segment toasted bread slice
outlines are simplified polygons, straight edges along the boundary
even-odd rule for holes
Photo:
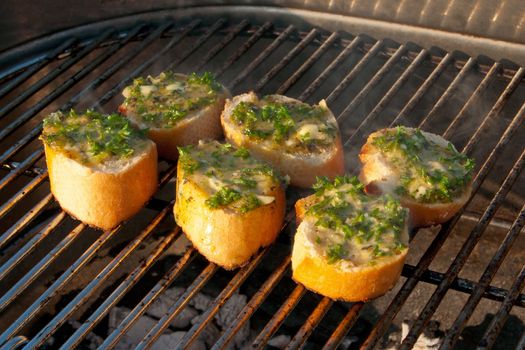
[[[457,152],[453,145],[440,136],[411,128],[399,127],[394,129],[383,129],[371,134],[360,152],[359,157],[363,165],[360,174],[360,179],[366,186],[367,193],[389,193],[400,197],[402,205],[410,209],[411,221],[414,226],[421,227],[439,224],[447,221],[463,207],[470,197],[472,191],[471,178],[473,164],[471,160]],[[397,141],[400,146],[408,143],[408,149],[402,152],[395,146],[390,144]],[[426,176],[416,173],[417,169],[424,169]],[[440,184],[439,177],[443,178]],[[396,136],[399,140],[393,140]]]
[[[123,92],[125,99],[123,103],[119,108],[120,112],[128,117],[136,127],[147,130],[148,137],[156,143],[160,157],[176,161],[178,155],[177,147],[196,143],[202,139],[219,139],[223,134],[220,122],[220,115],[223,109],[226,98],[230,95],[227,89],[214,80],[210,73],[184,75],[170,72],[163,72],[159,76],[135,79],[133,85],[126,87]]]
[[[230,143],[248,148],[255,156],[268,162],[283,173],[290,176],[290,184],[304,188],[309,187],[315,182],[316,176],[325,176],[331,178],[344,173],[344,160],[340,132],[335,118],[323,99],[318,106],[311,106],[295,99],[280,95],[269,95],[259,99],[255,93],[251,92],[227,100],[221,117],[221,121],[226,138]]]
[[[209,260],[227,269],[232,269],[243,265],[262,247],[268,246],[275,240],[283,224],[285,209],[285,193],[281,180],[269,166],[251,157],[246,149],[237,150],[229,144],[222,144],[216,142],[202,142],[196,147],[181,148],[181,154],[178,163],[176,198],[174,209],[176,221],[199,252]]]
[[[72,111],[65,115],[59,112],[52,114],[46,119],[42,138],[44,142],[46,160],[48,169],[51,191],[63,209],[74,217],[87,224],[105,230],[113,228],[123,221],[136,214],[157,189],[157,154],[155,144],[133,129],[125,118],[118,115],[105,116],[91,111],[78,115]],[[99,137],[98,141],[93,141],[93,137]]]
[[[333,299],[352,302],[369,300],[384,294],[394,286],[400,275],[408,250],[408,214],[395,199],[383,196],[377,197],[366,196],[361,185],[356,178],[338,177],[333,185],[327,182],[315,194],[296,202],[296,212],[299,224],[294,240],[292,259],[293,279],[310,290]]]

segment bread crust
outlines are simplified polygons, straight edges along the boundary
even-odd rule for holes
[[[373,140],[389,129],[381,129],[369,135],[367,141],[363,146],[360,152],[359,156],[362,166],[359,177],[360,181],[364,184],[366,192],[370,194],[378,194],[390,192],[393,187],[396,183],[396,177],[392,169],[389,168],[388,162],[373,143]],[[408,196],[401,196],[399,199],[402,205],[410,210],[410,218],[411,222],[414,227],[425,227],[440,224],[445,222],[452,218],[466,203],[470,198],[472,190],[472,185],[468,184],[462,194],[451,202],[445,203],[425,203],[419,202]],[[439,135],[423,132],[426,137],[430,137],[433,141],[447,146],[448,142]]]
[[[303,219],[308,207],[316,201],[314,195],[300,200],[296,204],[296,214],[299,224],[294,240],[291,260],[293,273],[292,277],[296,282],[300,283],[310,290],[333,299],[350,302],[367,301],[385,294],[394,286],[399,278],[408,251],[406,247],[400,254],[390,257],[384,257],[374,265],[358,266],[347,269],[342,269],[336,264],[329,264],[326,259],[318,254],[315,250],[310,248],[310,244],[306,237],[306,232],[314,228],[314,223]],[[408,236],[408,225],[406,225],[404,234]]]
[[[289,154],[279,149],[270,149],[259,143],[254,141],[242,133],[242,131],[231,119],[232,112],[236,105],[243,101],[255,101],[259,99],[254,92],[249,92],[226,100],[225,106],[221,116],[221,121],[225,136],[228,141],[238,147],[242,146],[248,148],[253,155],[268,162],[283,173],[290,176],[290,184],[303,188],[308,188],[315,183],[317,176],[325,176],[331,179],[344,173],[344,160],[342,143],[339,131],[335,140],[333,148],[331,150],[320,155],[306,156]],[[299,101],[288,97],[277,95],[271,95],[284,102],[287,101]],[[335,121],[334,115],[330,112],[330,117]]]
[[[50,182],[51,191],[63,210],[69,213],[74,217],[88,225],[107,230],[114,228],[123,221],[128,219],[138,212],[155,192],[157,188],[157,155],[155,143],[148,141],[148,145],[144,151],[131,160],[129,164],[120,169],[105,171],[86,166],[73,159],[69,158],[67,154],[51,147],[44,143],[45,153]]]
[[[197,183],[186,177],[179,163],[177,177],[176,200],[174,208],[174,212],[177,223],[197,250],[209,260],[229,270],[242,266],[261,248],[270,245],[276,238],[281,228],[285,213],[285,194],[283,188],[279,185],[274,186],[267,195],[275,197],[272,203],[258,207],[243,214],[229,208],[211,209],[204,203],[209,196]]]
[[[159,156],[171,160],[178,160],[178,152],[177,147],[198,143],[199,140],[212,139],[218,139],[222,137],[223,133],[220,121],[220,116],[226,100],[230,95],[229,90],[225,89],[222,93],[218,94],[215,102],[201,109],[189,114],[181,120],[172,128],[148,128],[148,137],[156,143]],[[134,126],[138,128],[146,128],[146,125],[140,122],[134,110],[124,105],[119,105],[119,112],[128,117]]]

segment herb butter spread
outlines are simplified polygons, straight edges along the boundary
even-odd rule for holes
[[[222,144],[216,141],[206,142],[201,141],[198,146],[179,147],[179,165],[185,173],[185,177],[193,181],[210,195],[205,203],[210,209],[229,208],[241,213],[245,213],[261,206],[274,202],[275,198],[269,194],[273,192],[277,186],[281,186],[282,180],[271,167],[253,158],[245,148],[236,149],[228,143]]]
[[[362,266],[376,263],[381,258],[395,255],[407,248],[408,238],[406,230],[407,210],[402,207],[398,201],[389,195],[377,196],[369,196],[364,193],[364,187],[356,177],[341,176],[336,178],[334,182],[330,182],[327,178],[319,178],[314,187],[316,191],[314,203],[306,209],[305,222],[313,223],[316,229],[308,230],[307,238],[313,248],[331,264],[338,263],[345,267]]]
[[[388,129],[373,139],[372,143],[379,149],[384,157],[395,170],[399,177],[399,182],[395,190],[398,195],[409,196],[417,201],[426,203],[445,202],[450,202],[461,195],[471,180],[474,165],[474,161],[456,150],[452,143],[444,141],[436,136],[414,129],[400,126],[393,129]]]
[[[135,79],[132,84],[124,89],[123,94],[125,98],[123,108],[132,113],[134,118],[145,128],[172,128],[180,121],[192,113],[212,104],[217,100],[218,94],[224,91],[223,86],[215,80],[214,76],[208,72],[200,74],[194,73],[186,75],[166,71],[161,73],[156,77],[149,76],[145,78],[141,77]]]
[[[338,134],[338,128],[335,120],[323,100],[319,106],[312,106],[297,100],[278,95],[269,95],[253,101],[243,101],[237,104],[232,112],[232,121],[242,129],[242,133],[252,139],[261,141],[270,148],[279,148],[289,153],[300,154],[321,153],[331,148]]]
[[[43,127],[42,140],[50,147],[65,153],[71,158],[87,165],[94,166],[117,162],[126,161],[144,149],[149,142],[143,133],[133,128],[128,119],[117,114],[106,115],[90,110],[80,114],[72,110],[67,113],[57,112],[51,114],[44,119]]]

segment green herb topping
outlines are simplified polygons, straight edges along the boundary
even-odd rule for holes
[[[242,132],[251,138],[261,140],[265,140],[274,145],[278,145],[291,153],[304,153],[321,152],[333,143],[337,135],[337,126],[334,121],[328,119],[330,113],[326,108],[319,106],[311,106],[305,103],[291,100],[283,103],[277,100],[275,95],[269,95],[256,102],[241,102],[236,105],[232,113],[232,118],[235,123],[242,127]]]
[[[381,150],[383,154],[397,170],[400,176],[400,183],[396,190],[397,195],[407,195],[418,201],[426,203],[443,202],[451,202],[456,197],[461,195],[471,180],[474,167],[474,161],[456,150],[451,142],[446,146],[438,144],[425,136],[419,129],[411,129],[400,126],[394,129],[390,129],[373,140],[373,144]]]
[[[251,157],[249,151],[244,148],[236,149],[229,143],[222,144],[216,141],[202,142],[197,146],[179,147],[179,167],[194,181],[210,193],[210,197],[204,202],[211,209],[228,208],[245,213],[266,204],[273,202],[275,198],[268,195],[277,186],[281,186],[285,181],[269,166]]]
[[[145,145],[147,141],[143,132],[137,130],[132,127],[128,119],[117,114],[106,115],[90,110],[80,114],[71,109],[68,113],[54,112],[44,119],[42,139],[48,146],[62,150],[75,159],[85,164],[95,165],[109,160],[129,158]]]
[[[190,113],[214,103],[224,88],[211,73],[207,72],[200,74],[192,73],[188,76],[167,71],[155,77],[136,78],[130,86],[126,87],[123,93],[125,100],[123,104],[124,108],[134,115],[146,128],[171,128]]]
[[[322,248],[327,259],[330,264],[343,260],[348,260],[355,264],[373,263],[374,259],[395,254],[406,248],[406,237],[402,237],[407,217],[407,210],[400,205],[399,201],[388,195],[375,197],[367,196],[364,192],[364,187],[356,177],[340,176],[332,182],[322,176],[314,186],[316,201],[307,209],[306,217],[313,219],[318,229],[314,240],[316,246]]]

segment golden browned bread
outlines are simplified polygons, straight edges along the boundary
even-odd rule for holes
[[[255,156],[268,162],[283,173],[290,176],[290,184],[304,188],[309,187],[315,182],[316,176],[325,176],[331,178],[344,173],[344,159],[339,128],[334,116],[323,99],[318,106],[311,106],[295,99],[280,95],[268,95],[260,100],[254,92],[244,94],[239,95],[227,100],[221,117],[221,121],[226,138],[230,143],[248,148]]]
[[[428,226],[442,223],[447,221],[463,207],[470,197],[472,189],[471,178],[473,163],[470,159],[457,152],[453,145],[440,136],[411,128],[400,127],[392,129],[383,129],[371,134],[360,152],[359,157],[363,165],[360,174],[360,179],[366,186],[367,193],[388,193],[399,196],[402,205],[410,209],[412,224],[417,227]]]
[[[327,185],[315,195],[299,200],[296,204],[296,212],[299,224],[294,240],[292,255],[293,279],[308,289],[333,299],[352,302],[369,300],[384,294],[393,287],[399,278],[408,250],[408,226],[407,213],[395,199],[386,197],[368,197],[364,194],[362,185],[354,178],[336,178],[336,184]]]
[[[137,78],[132,85],[127,87],[123,92],[125,99],[124,103],[119,107],[119,111],[130,119],[134,125],[141,129],[147,129],[148,137],[156,143],[160,156],[167,159],[176,160],[178,156],[177,146],[195,144],[202,139],[219,139],[223,133],[220,123],[220,115],[223,109],[226,98],[230,95],[227,89],[214,80],[210,73],[184,75],[170,72],[163,72],[158,77]]]
[[[46,119],[42,138],[44,142],[46,159],[49,175],[51,191],[63,209],[74,217],[87,224],[106,230],[113,228],[139,211],[157,189],[157,154],[155,144],[131,130],[127,120],[119,115],[105,116],[91,111],[78,115],[72,111],[68,116],[57,112]],[[86,139],[87,135],[97,135],[101,144]],[[130,133],[125,139],[116,139],[121,132]],[[112,121],[106,122],[106,118],[112,118]],[[101,124],[91,122],[97,119]]]
[[[285,212],[285,194],[281,181],[269,166],[251,157],[246,149],[235,150],[232,145],[215,142],[202,142],[196,147],[182,148],[177,170],[176,199],[174,210],[176,221],[199,252],[209,260],[227,269],[232,269],[243,265],[262,247],[268,246],[275,240],[282,226]]]

